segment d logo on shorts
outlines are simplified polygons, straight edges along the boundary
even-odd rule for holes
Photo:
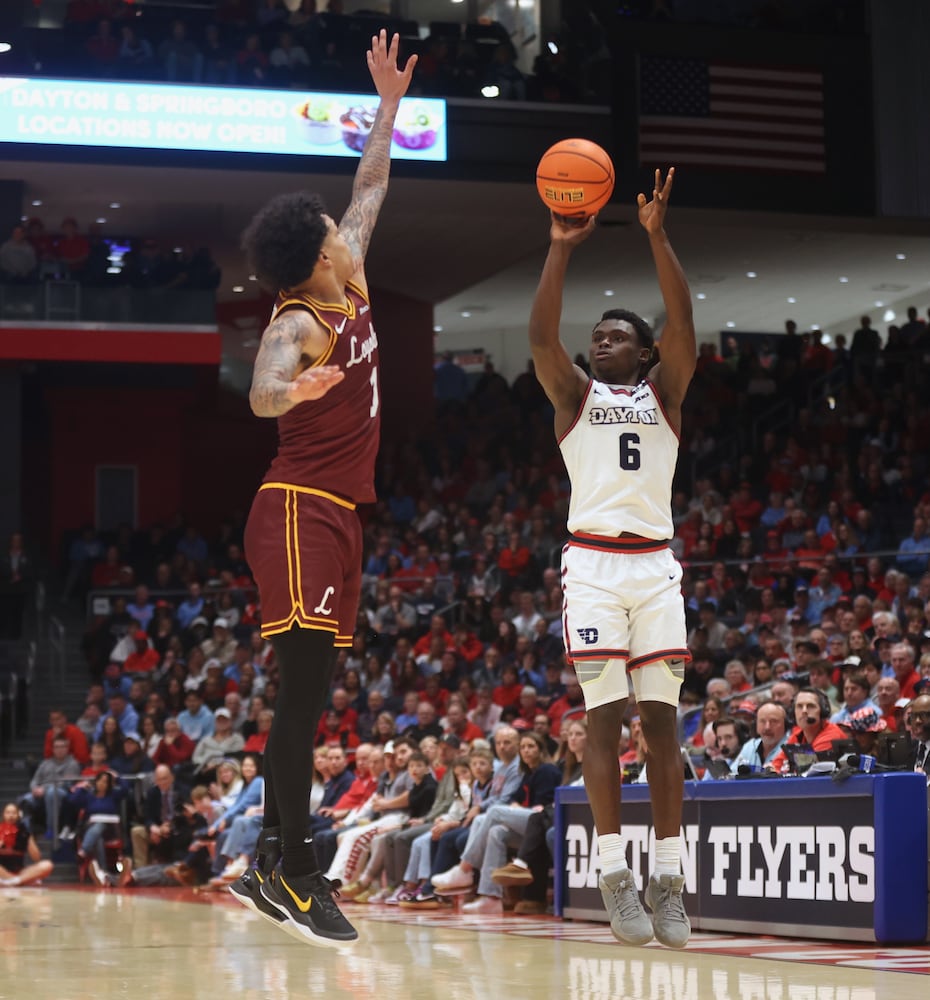
[[[590,645],[597,643],[599,636],[598,628],[590,627],[576,630],[581,639],[585,644]]]

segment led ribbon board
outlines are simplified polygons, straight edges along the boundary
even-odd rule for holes
[[[378,96],[260,89],[22,78],[0,79],[0,142],[112,148],[356,157],[361,154],[379,105]],[[402,98],[393,131],[391,158],[426,161],[445,161],[447,157],[445,101],[439,99]]]

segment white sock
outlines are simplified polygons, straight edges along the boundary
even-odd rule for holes
[[[526,870],[528,870],[528,864],[523,860],[519,858],[514,858],[512,863],[516,866]]]
[[[675,876],[681,874],[681,836],[677,836],[655,840],[655,872],[656,876],[667,875]]]
[[[625,852],[626,846],[624,838],[621,834],[598,835],[598,847],[601,869],[602,873],[621,871],[628,868]]]

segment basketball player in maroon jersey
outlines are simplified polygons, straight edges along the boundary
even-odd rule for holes
[[[328,693],[337,648],[352,644],[361,583],[362,535],[355,505],[374,501],[374,466],[379,440],[380,407],[377,338],[371,315],[363,262],[388,183],[393,124],[400,100],[409,86],[417,56],[398,69],[398,35],[389,42],[384,29],[373,39],[366,59],[381,102],[356,173],[350,206],[337,226],[317,196],[301,193],[277,196],[256,216],[243,236],[243,244],[258,280],[278,293],[255,363],[249,401],[256,416],[278,418],[279,448],[253,503],[245,533],[246,554],[260,591],[263,636],[272,642],[280,674],[280,690],[264,760],[265,796],[264,819],[255,865],[230,889],[239,900],[297,938],[317,945],[336,946],[358,937],[333,900],[334,886],[321,875],[308,829],[313,739]]]

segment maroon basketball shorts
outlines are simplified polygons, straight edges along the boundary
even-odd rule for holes
[[[336,647],[352,646],[361,586],[362,539],[361,526],[353,504],[324,491],[280,483],[265,483],[260,488],[252,505],[245,532],[246,557],[259,589],[262,620],[261,635],[266,638],[288,631],[294,626],[332,633]]]

